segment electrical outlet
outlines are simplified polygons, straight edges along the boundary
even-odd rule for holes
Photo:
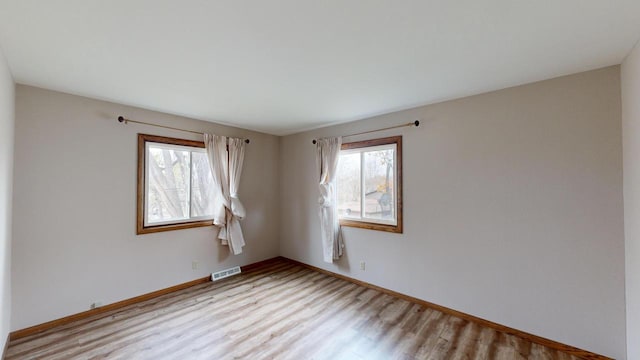
[[[94,302],[90,304],[90,309],[94,309],[103,306],[102,301],[94,301]]]
[[[360,264],[360,270],[365,271],[366,267],[366,265],[365,261],[361,261]]]
[[[197,270],[198,268],[198,261],[194,261],[196,260],[192,261],[192,270]]]

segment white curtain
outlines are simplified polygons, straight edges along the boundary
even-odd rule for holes
[[[204,134],[204,142],[214,183],[213,216],[213,223],[220,228],[218,237],[223,245],[228,245],[233,254],[240,254],[245,244],[239,221],[245,216],[244,208],[239,199],[237,194],[244,156],[244,141],[240,139],[229,139],[229,151],[227,151],[227,137],[208,134]]]
[[[242,248],[245,244],[244,239],[239,220],[243,219],[246,215],[244,207],[238,196],[238,192],[245,150],[245,143],[243,139],[235,138],[229,138],[228,146],[229,170],[229,193],[231,205],[228,214],[226,233],[228,241],[234,253],[238,254],[242,252]]]
[[[336,202],[337,202],[336,185],[335,181],[337,167],[342,140],[340,136],[331,138],[318,139],[316,143],[317,147],[316,156],[316,160],[319,170],[319,185],[320,195],[319,199],[321,228],[321,233],[324,261],[331,263],[341,257],[343,252],[343,242],[340,233]]]

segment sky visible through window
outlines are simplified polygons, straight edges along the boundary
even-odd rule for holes
[[[147,164],[148,184],[146,190],[147,209],[146,222],[152,224],[186,220],[210,216],[212,212],[212,196],[211,192],[213,180],[210,171],[206,154],[199,148],[178,147],[155,143],[148,143],[147,148]]]
[[[338,213],[341,218],[369,220],[385,222],[395,222],[396,218],[395,204],[396,200],[394,164],[395,160],[395,144],[379,146],[342,151],[340,156],[337,175],[338,199]]]

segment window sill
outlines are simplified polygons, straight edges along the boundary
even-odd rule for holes
[[[138,227],[136,233],[137,235],[152,233],[185,229],[192,228],[208,226],[213,226],[212,220],[201,220],[195,221],[182,223],[157,225]]]
[[[390,225],[374,223],[354,220],[340,219],[340,225],[343,226],[373,230],[389,232],[396,233],[403,233],[402,223],[399,218],[398,225]]]

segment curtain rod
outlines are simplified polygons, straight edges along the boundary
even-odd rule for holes
[[[121,123],[127,124],[129,122],[141,124],[158,127],[168,129],[186,132],[203,135],[205,133],[196,131],[183,129],[167,126],[161,125],[145,122],[133,120],[125,118],[122,116],[118,116],[117,120]],[[248,139],[244,139],[244,142],[248,144],[251,141]]]
[[[342,136],[344,137],[353,136],[365,134],[375,132],[387,130],[397,128],[410,126],[414,126],[418,127],[420,123],[419,119],[414,121],[415,122],[404,123],[406,124],[401,124],[384,128],[383,128],[372,130],[356,133],[345,135]],[[317,143],[316,139],[312,139],[312,144],[316,144]]]

